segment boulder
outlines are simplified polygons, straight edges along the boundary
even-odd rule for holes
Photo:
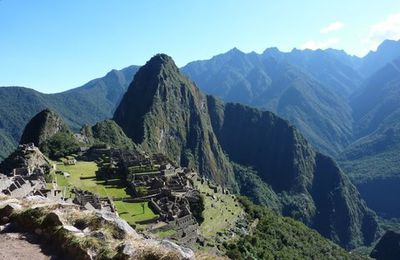
[[[160,243],[163,247],[174,250],[174,251],[178,252],[181,258],[183,259],[194,260],[195,258],[194,252],[190,249],[188,248],[182,247],[173,242],[169,240],[162,240]]]
[[[42,225],[46,228],[56,227],[59,226],[63,226],[63,222],[62,222],[60,217],[57,213],[53,212],[49,212],[51,213],[48,213],[43,221]]]

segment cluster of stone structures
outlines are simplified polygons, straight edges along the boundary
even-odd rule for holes
[[[142,222],[148,224],[149,230],[155,232],[166,230],[175,230],[173,238],[183,245],[190,245],[196,242],[198,238],[198,229],[199,225],[193,214],[191,207],[191,192],[194,188],[190,177],[197,174],[191,169],[176,167],[170,160],[161,154],[149,155],[142,153],[102,147],[97,149],[90,149],[87,156],[93,159],[106,155],[109,160],[107,164],[113,166],[111,169],[111,175],[116,172],[125,175],[133,194],[133,200],[139,202],[148,202],[149,207],[160,217]],[[112,169],[118,169],[117,171]]]
[[[47,159],[34,144],[30,143],[30,144],[19,145],[16,151],[2,163],[1,168],[3,172],[0,176],[0,193],[16,198],[21,198],[32,195],[37,195],[50,198],[56,200],[62,199],[62,191],[54,187],[51,189],[47,188],[44,176],[50,171],[50,163]]]
[[[113,178],[115,173],[125,175],[133,196],[131,200],[138,202],[146,202],[158,217],[144,222],[146,223],[149,231],[154,232],[173,230],[174,234],[172,238],[184,245],[192,245],[198,238],[198,222],[193,213],[193,201],[198,202],[193,196],[194,189],[192,179],[197,173],[190,169],[177,167],[163,155],[157,154],[151,156],[143,153],[114,149],[106,146],[87,148],[80,156],[85,159],[96,160],[107,158],[107,170],[102,177],[106,178]],[[53,188],[49,188],[45,181],[45,175],[49,173],[51,168],[49,160],[32,144],[19,146],[13,157],[6,159],[6,166],[0,169],[7,169],[6,174],[0,174],[0,192],[15,198],[21,198],[34,195],[50,198],[54,200],[67,200],[62,191],[57,188],[57,184],[53,183]],[[105,211],[117,214],[111,198],[102,198],[90,192],[77,189],[73,189],[74,196],[73,203],[80,205],[83,209]]]
[[[15,198],[23,198],[29,196],[40,196],[49,198],[55,201],[59,201],[66,200],[65,196],[56,183],[50,184],[53,188],[49,188],[45,180],[45,175],[49,173],[51,168],[50,162],[40,151],[34,144],[25,144],[19,146],[15,152],[2,163],[1,168],[4,173],[0,173],[0,193]],[[110,198],[101,198],[90,192],[74,189],[75,197],[73,202],[89,210],[101,210],[116,213],[116,211],[112,201]],[[70,157],[69,161],[75,163],[74,159]]]
[[[117,214],[115,207],[111,198],[101,198],[95,194],[91,193],[91,192],[78,189],[74,188],[73,191],[75,195],[73,202],[88,210],[98,210],[110,212]]]

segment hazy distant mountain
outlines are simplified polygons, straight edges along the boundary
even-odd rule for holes
[[[360,91],[353,96],[351,103],[354,111],[355,131],[355,136],[360,138],[357,141],[346,149],[341,157],[345,162],[341,163],[359,187],[363,195],[371,205],[378,211],[395,216],[400,216],[400,206],[398,206],[397,199],[400,195],[400,84],[400,57],[380,69],[367,80]]]
[[[101,120],[111,117],[117,104],[126,90],[134,75],[138,68],[137,66],[131,66],[120,71],[114,70],[108,73],[105,77],[93,80],[82,86],[65,92],[54,94],[44,94],[30,89],[19,87],[0,87],[0,144],[2,144],[0,151],[0,160],[10,153],[17,146],[25,126],[34,115],[46,108],[50,108],[60,114],[67,124],[75,130],[78,130],[83,124],[93,124]]]
[[[322,51],[301,51],[295,50],[290,53],[283,53],[275,49],[268,49],[261,55],[254,53],[246,54],[235,49],[224,54],[218,55],[209,60],[192,62],[185,66],[182,70],[199,85],[202,90],[209,94],[215,95],[229,102],[237,102],[272,111],[286,119],[299,128],[304,135],[320,150],[335,155],[350,143],[352,128],[350,107],[347,101],[347,96],[359,86],[361,79],[358,73],[345,64],[336,59],[336,55]]]
[[[370,76],[386,65],[389,62],[400,56],[400,41],[389,40],[385,40],[379,46],[376,51],[369,52],[366,56],[362,58],[362,61],[358,68],[357,68],[363,76],[368,77]]]
[[[323,86],[328,88],[331,91],[341,96],[348,97],[352,92],[358,88],[363,78],[355,68],[360,64],[361,59],[355,56],[351,56],[342,51],[332,49],[324,50],[299,50],[295,49],[288,53],[280,52],[276,49],[268,49],[263,52],[262,56],[266,57],[270,56],[280,61],[284,61],[298,67],[318,80]]]

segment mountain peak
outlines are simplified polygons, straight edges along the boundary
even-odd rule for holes
[[[68,128],[58,114],[48,108],[46,108],[33,117],[30,121],[26,126],[20,141],[20,144],[33,143],[38,147],[44,142],[53,136],[57,133],[61,131],[67,131]]]
[[[163,53],[153,57],[139,70],[116,110],[114,116],[114,120],[135,143],[140,145],[143,150],[152,153],[164,153],[171,159],[184,166],[196,168],[204,175],[211,176],[220,184],[233,185],[233,170],[217,141],[211,127],[211,123],[207,113],[206,98],[190,80],[181,73],[171,58]]]
[[[243,52],[236,47],[233,48],[227,52],[227,54],[236,55],[240,55],[245,53]]]
[[[153,67],[160,68],[164,66],[171,66],[177,68],[177,67],[173,59],[169,56],[165,54],[162,53],[154,55],[149,61],[148,60],[144,66],[149,66]]]
[[[399,46],[400,44],[400,40],[391,40],[387,39],[385,40],[378,46],[377,51],[388,48],[395,48]]]

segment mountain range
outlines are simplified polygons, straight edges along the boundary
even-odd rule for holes
[[[31,89],[20,87],[0,87],[0,159],[4,159],[18,144],[23,132],[24,127],[34,115],[47,108],[49,108],[61,115],[64,120],[72,129],[76,131],[86,124],[94,124],[99,121],[111,117],[115,109],[116,105],[122,97],[138,68],[138,66],[131,66],[121,70],[112,70],[104,78],[95,79],[80,87],[56,94],[44,94]]]
[[[279,213],[299,220],[318,231],[323,236],[348,249],[363,245],[370,245],[381,234],[375,214],[367,206],[347,176],[343,174],[333,159],[318,152],[310,145],[298,130],[287,121],[270,112],[234,103],[224,103],[216,97],[204,95],[193,82],[183,75],[170,56],[157,54],[139,69],[116,109],[112,120],[101,121],[92,127],[85,126],[79,135],[72,136],[71,131],[53,111],[45,110],[36,115],[27,125],[20,143],[33,142],[38,145],[57,149],[48,149],[44,152],[51,157],[66,150],[83,140],[94,140],[116,146],[129,143],[128,136],[135,143],[133,147],[149,153],[162,153],[178,164],[187,167],[194,168],[213,181],[234,192],[239,192],[247,195],[257,202],[269,206]],[[69,139],[72,145],[65,145]]]
[[[383,215],[400,216],[400,208],[396,208],[393,201],[399,194],[399,160],[397,155],[400,148],[398,136],[399,108],[397,101],[399,97],[398,62],[396,58],[400,57],[400,41],[386,40],[374,51],[361,58],[349,55],[342,51],[332,49],[322,50],[294,50],[290,52],[282,52],[275,48],[266,49],[262,54],[241,52],[237,49],[216,56],[209,60],[193,62],[180,69],[204,92],[218,97],[227,102],[236,102],[276,113],[298,128],[304,137],[321,152],[335,158],[357,187],[370,206]],[[0,87],[0,157],[3,158],[12,151],[20,139],[24,126],[36,113],[48,107],[60,114],[69,126],[76,132],[84,124],[92,124],[111,117],[139,67],[132,66],[119,71],[113,70],[104,77],[93,80],[81,87],[57,94],[43,94],[29,89],[17,87]],[[198,155],[188,143],[188,157]]]

